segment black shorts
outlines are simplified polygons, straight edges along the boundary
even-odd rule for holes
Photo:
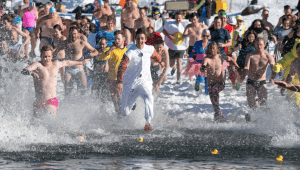
[[[152,80],[158,80],[160,77],[160,66],[158,65],[154,66],[152,66],[150,67],[151,71],[151,74]]]
[[[264,85],[264,84],[268,84],[266,82],[266,80],[260,81],[256,81],[249,79],[247,79],[247,83],[245,84],[248,84],[252,86],[256,89],[257,89]]]
[[[103,89],[103,88],[107,88],[107,83],[108,73],[94,73],[93,76],[92,90],[96,90],[99,91]]]
[[[189,46],[188,51],[188,55],[192,52],[193,48],[193,46]]]
[[[244,59],[240,57],[238,58],[237,59],[237,63],[239,67],[238,70],[244,69],[245,65],[245,59]]]
[[[172,59],[183,58],[185,51],[186,50],[172,50],[170,49],[168,50],[169,54],[169,59]]]

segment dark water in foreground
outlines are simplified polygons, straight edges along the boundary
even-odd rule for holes
[[[142,130],[133,130],[115,131],[113,133],[121,138],[120,142],[107,142],[102,144],[94,143],[91,141],[103,140],[104,136],[96,136],[94,135],[86,136],[84,142],[78,144],[66,145],[56,145],[38,144],[25,146],[28,151],[10,152],[1,152],[0,168],[25,169],[53,169],[152,169],[251,169],[300,169],[300,163],[299,156],[300,148],[282,148],[268,147],[272,138],[266,135],[250,134],[244,132],[209,130],[209,131],[193,129],[177,129],[182,135],[178,137],[170,137],[166,134],[170,131],[156,130],[146,135]],[[278,155],[282,155],[284,159],[283,163],[276,162],[275,159]],[[215,149],[219,150],[219,155],[212,155],[210,152]],[[137,141],[142,134],[144,137],[144,142],[140,143]]]

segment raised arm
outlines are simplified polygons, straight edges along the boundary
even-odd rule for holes
[[[227,55],[221,55],[222,58],[228,62],[232,63],[234,65],[238,68],[239,68],[238,64],[236,62],[232,57],[228,57]]]
[[[34,71],[37,70],[40,64],[39,62],[34,62],[34,63],[29,66],[28,66],[21,71],[22,74],[25,75],[29,75],[33,76],[33,77],[38,79],[39,77],[40,76],[36,73],[32,71]]]
[[[280,17],[278,22],[275,28],[276,30],[276,28],[281,26],[282,22],[282,17]]]
[[[99,52],[94,48],[87,42],[84,41],[84,47],[92,53],[89,53],[88,57],[86,58],[91,58],[99,55]]]

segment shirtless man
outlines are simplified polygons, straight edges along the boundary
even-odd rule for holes
[[[41,35],[37,34],[37,37],[40,38],[40,50],[43,46],[47,45],[51,45],[53,42],[54,35],[54,31],[53,27],[58,24],[62,29],[63,31],[65,27],[63,24],[61,19],[56,13],[56,11],[54,7],[52,7],[51,6],[48,17],[47,15],[45,19],[40,23],[38,25],[36,29],[39,31],[41,28]]]
[[[32,75],[34,78],[34,83],[36,96],[36,100],[33,105],[34,111],[34,116],[36,116],[37,111],[47,111],[54,115],[56,115],[58,111],[58,107],[59,101],[56,97],[57,77],[58,72],[59,68],[67,66],[81,65],[86,63],[86,60],[82,61],[74,61],[66,60],[62,61],[54,60],[52,55],[53,49],[50,45],[42,46],[41,53],[41,61],[35,62],[31,65],[22,70],[21,74],[28,75]]]
[[[66,57],[62,57],[73,61],[77,61],[83,58],[83,49],[85,48],[90,51],[89,56],[85,57],[87,58],[94,57],[98,55],[98,51],[92,47],[89,43],[80,39],[78,29],[77,27],[71,27],[69,31],[70,33],[69,38],[61,43],[61,45],[57,47],[56,53],[64,49]],[[66,68],[65,81],[65,94],[67,95],[71,93],[73,87],[73,83],[74,79],[84,87],[82,94],[84,94],[87,87],[87,82],[85,73],[82,65],[76,65],[78,66],[68,67]]]
[[[147,17],[146,16],[146,12],[144,8],[140,8],[139,11],[140,18],[138,18],[138,19],[134,21],[134,32],[133,37],[135,33],[139,28],[144,29],[148,28],[150,25],[153,29],[154,27],[153,22],[151,18]]]
[[[266,9],[264,9],[261,15],[262,17],[262,22],[265,26],[265,28],[269,30],[271,32],[275,31],[274,30],[274,27],[271,23],[267,21],[269,16],[269,11]]]
[[[95,18],[95,17],[99,19],[100,25],[101,28],[106,26],[107,21],[107,17],[109,16],[113,16],[111,17],[115,18],[115,10],[111,7],[109,5],[109,0],[103,0],[104,6],[103,5],[100,9],[99,7],[95,12],[94,10],[93,17],[91,18]]]
[[[224,119],[222,113],[222,112],[219,106],[219,94],[225,87],[225,75],[226,77],[225,71],[222,67],[225,60],[231,63],[237,67],[238,67],[237,63],[230,57],[227,56],[223,54],[220,54],[217,43],[213,42],[207,46],[207,53],[206,51],[207,56],[203,59],[203,63],[201,68],[200,71],[202,72],[206,72],[207,74],[208,89],[211,102],[213,106],[214,110],[214,117],[215,121],[221,121]]]
[[[288,18],[288,15],[291,15],[292,17],[293,24],[294,22],[295,21],[299,18],[297,16],[292,14],[292,10],[289,5],[285,5],[284,8],[284,13],[286,14],[279,18],[279,19],[278,23],[275,28],[276,30],[276,28],[281,26],[282,24],[282,19],[284,18]]]
[[[168,51],[164,46],[164,41],[161,39],[159,39],[155,41],[154,49],[155,47],[155,49],[161,57],[162,58],[162,62],[160,63],[155,60],[151,59],[151,74],[153,82],[153,87],[155,92],[156,92],[158,96],[160,91],[159,89],[160,85],[165,81],[167,80],[167,77],[165,76],[169,66],[169,55]],[[160,76],[158,72],[161,72],[161,70],[160,66],[163,67],[163,70]]]
[[[290,70],[288,75],[285,81],[278,81],[274,83],[282,87],[281,92],[283,95],[283,91],[284,93],[285,89],[288,89],[292,91],[300,92],[300,84],[292,84],[290,83],[294,80],[296,73],[298,76],[300,82],[300,50],[300,49],[300,45],[299,43],[296,47],[296,52],[298,56],[298,57],[291,62],[290,66]]]
[[[136,8],[137,4],[131,0],[128,0],[128,6],[123,9],[121,13],[121,26],[123,33],[124,31],[125,37],[125,43],[130,43],[133,39],[133,34],[135,22],[140,16],[138,8],[137,7]]]
[[[208,29],[208,27],[204,24],[198,22],[199,18],[197,14],[196,13],[192,13],[190,16],[190,18],[191,24],[188,24],[186,27],[182,37],[183,38],[189,37],[189,46],[187,54],[190,54],[192,52],[193,48],[195,42],[201,40],[202,38],[202,32],[204,29]]]
[[[257,93],[258,99],[258,101],[261,106],[266,106],[267,96],[266,71],[269,64],[272,69],[275,63],[273,56],[268,53],[264,50],[266,44],[264,40],[264,39],[259,37],[258,39],[257,37],[256,45],[257,51],[248,54],[246,58],[245,67],[246,68],[244,68],[248,75],[248,79],[246,85],[246,91],[247,99],[249,107],[253,109],[257,107],[255,99]],[[247,114],[245,118],[246,118],[246,121],[250,121],[250,115]]]

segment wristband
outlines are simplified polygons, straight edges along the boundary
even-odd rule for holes
[[[27,75],[32,75],[32,72],[27,70],[28,69],[23,69],[21,72],[22,74]]]

